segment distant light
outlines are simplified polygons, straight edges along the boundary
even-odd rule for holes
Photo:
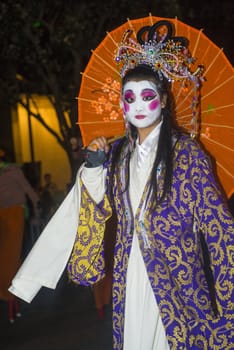
[[[22,80],[20,81],[24,80],[23,76],[22,75],[17,73],[16,75],[16,79],[18,80]]]

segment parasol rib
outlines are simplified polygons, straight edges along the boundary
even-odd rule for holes
[[[135,37],[136,39],[137,35],[135,29],[134,29],[130,19],[128,18],[127,17],[127,21],[130,29],[132,30]]]
[[[225,81],[218,85],[212,90],[208,93],[206,95],[202,96],[201,100],[202,100],[210,95],[222,87],[231,80],[233,79],[233,76],[230,77],[225,80]],[[177,104],[176,109],[177,111],[180,107],[180,106],[184,104],[189,96],[190,94],[191,96],[192,91],[190,91],[190,93],[178,104]],[[228,104],[230,105],[225,105],[220,107],[212,108],[212,110],[216,111],[221,109],[234,106],[234,104]],[[190,109],[190,106],[187,106],[187,107],[181,110],[180,109],[180,114],[184,113],[185,111]],[[191,117],[191,113],[182,117],[178,117],[178,119],[183,119],[189,117]],[[202,113],[209,113],[210,111],[210,109],[206,110],[203,110]],[[180,89],[177,95],[176,100],[176,102],[179,97],[181,91]]]
[[[220,80],[221,80],[222,76],[226,69],[226,67],[224,67],[219,71],[217,72],[216,79],[214,82],[214,86],[216,83],[217,82]]]
[[[203,31],[203,29],[200,29],[199,32],[198,36],[193,49],[192,56],[193,57],[197,56],[196,55],[196,53],[195,55],[198,45],[198,44],[200,40],[201,35]]]
[[[234,177],[234,175],[232,174],[223,166],[217,161],[216,160],[216,164],[228,175],[233,179]]]
[[[205,95],[201,97],[201,101],[202,100],[208,96],[210,95],[217,90],[222,87],[231,80],[233,79],[233,76],[232,76],[228,78],[223,82],[217,86],[215,88]]]
[[[109,32],[106,32],[107,36],[111,39],[115,46],[118,47],[118,44],[114,39]]]
[[[230,130],[234,130],[234,127],[226,125],[218,124],[206,123],[202,123],[202,126],[218,128],[222,128]],[[186,127],[191,126],[191,123],[189,122],[185,123],[183,123],[183,127]]]
[[[117,74],[119,75],[119,73],[117,69],[116,69],[112,66],[105,60],[93,50],[91,50],[93,55],[95,56],[103,63],[107,66],[113,71]]]
[[[234,149],[231,148],[220,143],[219,142],[207,137],[206,136],[201,134],[201,137],[206,139],[208,141],[219,146],[228,150],[232,152],[234,152]]]
[[[220,48],[218,52],[211,62],[207,69],[206,68],[205,74],[207,74],[207,73],[213,65],[217,59],[223,51],[223,48]]]
[[[233,130],[232,129],[234,130],[234,126],[225,125],[221,124],[204,123],[201,124],[204,126],[209,126],[221,128],[225,128]]]
[[[181,102],[177,104],[176,109],[179,109],[181,105],[185,104],[184,103],[193,92],[191,89],[190,91]],[[190,107],[191,106],[187,107],[183,110],[179,111],[181,112],[184,112],[186,110],[190,108]]]
[[[97,83],[98,83],[98,84],[103,86],[104,84],[104,83],[94,78],[83,72],[81,72],[81,76],[82,75],[91,80]],[[119,90],[117,90],[113,88],[110,86],[109,89],[117,93],[119,93]],[[80,97],[77,98],[80,99]]]
[[[229,81],[233,79],[233,76],[232,76],[228,78],[223,82],[215,87],[215,88],[205,95],[201,97],[201,100],[205,99],[207,97],[229,82]],[[178,108],[187,100],[187,96],[188,97],[191,95],[192,91],[192,89],[189,94],[184,98],[184,100],[179,103],[176,107],[176,109],[180,109]],[[182,113],[189,109],[191,107],[189,106],[188,106],[182,110],[180,110],[180,113]],[[231,105],[227,105],[229,106],[233,106],[233,104],[229,104]],[[192,115],[190,114],[186,116]],[[215,108],[212,109],[215,110]],[[202,113],[204,112],[203,110]],[[222,108],[221,106],[220,108]]]
[[[221,110],[225,108],[233,107],[234,105],[234,104],[228,104],[230,105],[225,105],[217,107],[212,108],[212,111],[215,111]],[[191,117],[191,113],[189,114],[178,117],[178,116],[177,114],[177,119],[180,120],[190,117]],[[206,113],[210,113],[211,111],[210,109],[206,109],[208,110],[203,110],[201,113],[201,114]],[[180,111],[181,114],[184,111]]]
[[[209,50],[211,46],[211,43],[210,43],[206,46],[206,50],[203,52],[203,56],[200,57],[200,62],[205,62],[205,59],[208,54]]]
[[[180,97],[181,94],[183,90],[183,88],[184,87],[180,86],[179,90],[176,95],[175,100],[176,103]],[[171,91],[172,91],[174,96],[175,96],[174,91],[174,84],[172,84],[172,86]]]
[[[174,22],[175,27],[175,31],[177,34],[177,25],[178,21],[177,23],[178,19],[176,15],[175,18],[175,24]]]
[[[149,17],[150,25],[152,26],[154,23],[152,16],[151,12],[150,14],[149,12]]]
[[[234,102],[233,104],[225,105],[217,107],[212,108],[212,111],[223,110],[221,109],[232,107],[234,106]],[[210,111],[210,109],[206,109],[208,110],[203,110],[202,113],[209,113]]]
[[[83,101],[93,103],[97,102],[97,100],[95,99],[96,100],[83,98],[81,97],[77,97],[77,99]],[[110,104],[114,107],[120,108],[119,107],[119,105],[117,104],[112,104],[114,103]],[[103,105],[101,104],[106,105],[106,102],[104,102],[98,101],[98,104]]]

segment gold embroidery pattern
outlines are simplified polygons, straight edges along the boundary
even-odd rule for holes
[[[147,271],[160,311],[169,344],[171,350],[229,350],[234,349],[234,314],[233,310],[234,300],[234,227],[233,219],[227,210],[220,191],[215,183],[208,160],[203,152],[195,141],[184,135],[179,140],[175,146],[173,180],[171,194],[153,213],[150,207],[150,201],[145,209],[143,219],[141,211],[147,191],[146,187],[134,220],[132,214],[128,191],[123,192],[125,185],[124,172],[128,165],[125,159],[117,169],[114,188],[115,208],[118,218],[117,238],[115,249],[113,285],[113,331],[114,335],[113,344],[115,350],[123,350],[124,313],[125,299],[126,275],[134,228],[139,240],[140,247]],[[82,203],[84,218],[81,224],[82,247],[91,240],[90,227],[95,233],[95,238],[99,233],[99,226],[108,217],[109,210],[104,215],[105,210],[100,212],[100,207],[94,205],[86,192],[87,198]],[[201,233],[208,248],[210,263],[215,285],[214,295],[209,289],[200,237]],[[158,179],[160,190],[162,187],[161,172]],[[218,314],[215,316],[214,303],[216,303]],[[109,208],[108,202],[105,196],[104,204]],[[109,168],[107,174],[107,189],[108,185]],[[88,252],[87,257],[94,256]],[[85,263],[85,271],[89,269]],[[91,276],[95,274],[92,269]],[[90,264],[93,260],[88,259]],[[98,210],[98,215],[94,214]]]
[[[81,199],[81,206],[79,216],[79,222],[77,234],[72,253],[67,267],[69,276],[72,281],[79,284],[88,285],[95,283],[101,279],[104,275],[103,239],[104,238],[105,224],[106,220],[110,217],[112,212],[106,197],[104,199],[101,210],[90,197],[84,185],[81,185],[82,194]]]
[[[148,274],[160,311],[165,328],[170,348],[174,350],[182,349],[187,350],[223,350],[234,348],[233,316],[234,254],[234,226],[233,219],[227,211],[220,191],[215,184],[209,163],[204,153],[194,141],[185,136],[176,144],[173,184],[170,198],[152,213],[149,202],[144,215],[144,229],[147,233],[147,245],[143,238],[142,227],[139,223],[140,212],[147,192],[146,188],[135,218],[135,227]],[[114,319],[113,323],[114,333],[114,349],[122,350],[123,334],[126,275],[129,254],[132,241],[132,235],[126,228],[132,218],[123,214],[126,209],[126,201],[121,189],[124,188],[123,177],[117,173],[116,178],[122,181],[116,181],[115,195],[119,226],[118,227],[115,255],[113,297]],[[219,314],[215,317],[207,280],[205,275],[202,251],[199,236],[200,230],[204,236],[209,251],[216,292],[215,298]],[[159,175],[159,185],[162,189],[162,183]],[[123,167],[128,166],[123,163]]]

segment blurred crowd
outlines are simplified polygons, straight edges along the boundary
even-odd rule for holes
[[[11,162],[5,151],[4,147],[0,147],[0,300],[8,302],[8,317],[10,322],[14,322],[15,317],[20,315],[19,304],[17,298],[11,294],[8,290],[12,280],[22,262],[46,225],[60,204],[65,195],[52,180],[52,175],[48,173],[44,174],[43,178],[44,182],[42,186],[37,189],[34,188],[23,172],[22,167],[15,163]]]

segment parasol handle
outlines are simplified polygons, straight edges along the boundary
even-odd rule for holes
[[[117,136],[113,136],[105,139],[107,139],[107,142],[109,145],[115,141],[125,136],[123,135],[119,135]],[[98,147],[94,144],[91,146],[94,147],[97,151]],[[85,146],[81,149],[84,149],[88,146]]]
[[[103,164],[106,160],[106,154],[104,150],[98,149],[96,144],[94,144],[91,146],[95,149],[91,150],[86,147],[82,148],[82,153],[84,158],[86,162],[86,167],[89,168],[93,168]],[[118,135],[120,136],[110,137],[112,138],[107,138],[107,143],[110,144],[116,140],[117,140],[123,137],[123,135]]]
[[[117,135],[119,136],[110,137],[112,138],[107,138],[107,143],[110,144],[119,139],[125,136],[123,135]]]

